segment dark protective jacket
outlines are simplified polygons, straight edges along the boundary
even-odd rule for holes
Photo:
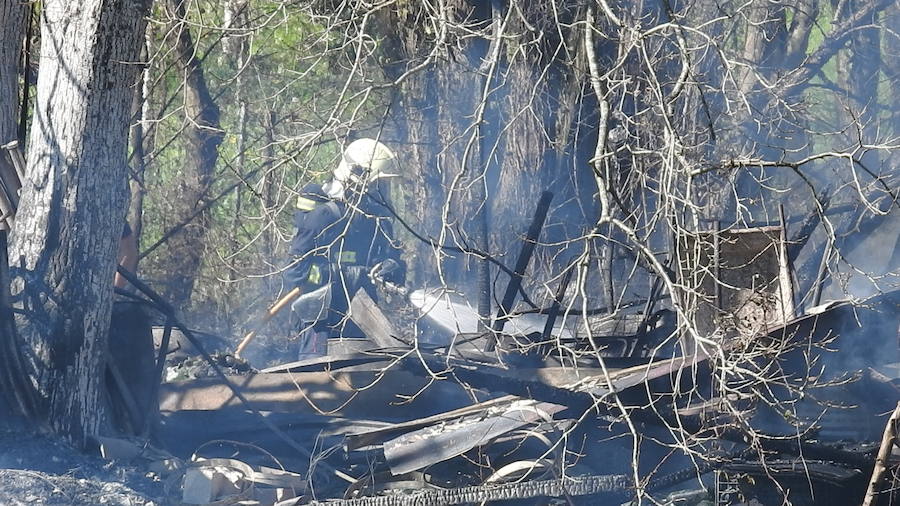
[[[349,276],[355,278],[384,260],[393,259],[401,265],[400,250],[394,245],[393,232],[386,208],[370,195],[363,195],[359,202],[348,203],[329,198],[320,184],[309,184],[300,192],[294,217],[295,234],[292,240],[290,252],[295,261],[285,274],[288,283],[306,290],[313,289],[340,278],[339,273],[354,273]]]

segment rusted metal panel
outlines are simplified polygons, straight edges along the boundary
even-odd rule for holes
[[[367,446],[380,443],[385,440],[396,436],[406,431],[410,431],[440,422],[478,413],[500,406],[508,406],[520,398],[508,395],[498,398],[431,416],[359,432],[347,435],[345,446],[348,450],[355,450]]]
[[[393,474],[399,475],[426,467],[462,454],[474,447],[484,445],[499,436],[533,422],[541,420],[550,421],[553,415],[566,408],[560,405],[529,400],[518,400],[496,414],[488,414],[487,418],[477,416],[423,428],[388,441],[384,445],[384,454]]]

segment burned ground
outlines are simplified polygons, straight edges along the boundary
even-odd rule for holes
[[[15,506],[39,504],[46,505],[85,505],[148,506],[170,504],[165,498],[165,486],[158,476],[154,477],[147,468],[126,463],[104,460],[98,455],[91,455],[77,450],[55,438],[38,433],[19,419],[2,418],[0,425],[0,504]]]

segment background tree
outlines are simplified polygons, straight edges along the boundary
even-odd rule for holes
[[[378,136],[400,150],[406,173],[395,198],[396,210],[415,232],[445,245],[483,250],[506,262],[515,255],[537,193],[547,187],[556,193],[545,240],[554,247],[539,248],[535,268],[556,275],[576,257],[591,263],[584,280],[604,287],[600,292],[588,291],[589,305],[619,302],[644,291],[659,274],[635,254],[628,231],[596,220],[603,215],[634,227],[639,243],[657,252],[673,235],[717,220],[731,223],[769,221],[784,189],[794,187],[800,172],[817,188],[806,198],[786,202],[789,220],[818,209],[822,190],[846,186],[861,169],[841,172],[839,156],[813,157],[808,173],[774,165],[831,151],[846,155],[862,148],[869,168],[890,156],[893,127],[865,94],[884,104],[884,84],[838,68],[841,58],[865,58],[850,38],[875,33],[885,48],[894,37],[885,29],[887,1],[858,1],[851,7],[812,0],[789,6],[764,2],[619,5],[600,2],[396,2],[364,6],[338,2],[288,3],[270,2],[192,3],[183,16],[197,31],[194,54],[202,56],[209,92],[221,105],[222,142],[207,192],[208,234],[192,297],[197,312],[230,329],[264,305],[278,285],[289,227],[284,212],[300,183],[326,175],[348,135]],[[170,204],[185,201],[176,186],[185,156],[177,140],[183,125],[173,37],[151,40],[150,58],[159,71],[148,95],[156,120],[151,121],[156,149],[148,153],[147,210],[153,216],[144,241],[147,277],[164,282],[176,239],[192,213],[173,213]],[[479,289],[466,274],[475,260],[409,237],[406,242],[416,284],[448,284],[465,292]],[[480,244],[473,216],[487,216],[489,244]],[[886,53],[873,64],[888,76],[894,58]],[[539,275],[530,278],[545,296],[552,292]],[[591,44],[585,44],[589,8],[593,9]],[[853,201],[858,192],[843,192],[834,202]],[[241,58],[224,41],[242,41]],[[837,82],[852,74],[867,85]],[[810,249],[822,250],[822,237],[818,231]],[[506,279],[492,271],[491,277],[501,288]]]
[[[174,235],[166,247],[170,258],[166,293],[177,307],[187,307],[206,247],[205,239],[210,225],[209,210],[203,207],[210,197],[218,154],[218,148],[223,136],[219,123],[219,110],[206,84],[199,48],[194,44],[186,18],[185,1],[173,0],[166,3],[166,11],[170,13],[175,23],[172,31],[176,56],[176,67],[183,70],[181,114],[183,118],[181,131],[185,139],[183,169],[176,177],[178,181],[178,198],[173,201],[170,219],[174,223],[180,223],[190,220],[179,234]]]

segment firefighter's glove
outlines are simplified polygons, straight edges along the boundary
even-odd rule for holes
[[[405,275],[403,267],[400,263],[393,259],[387,259],[373,266],[370,272],[370,277],[376,282],[388,282],[394,284],[403,284],[405,280]]]

